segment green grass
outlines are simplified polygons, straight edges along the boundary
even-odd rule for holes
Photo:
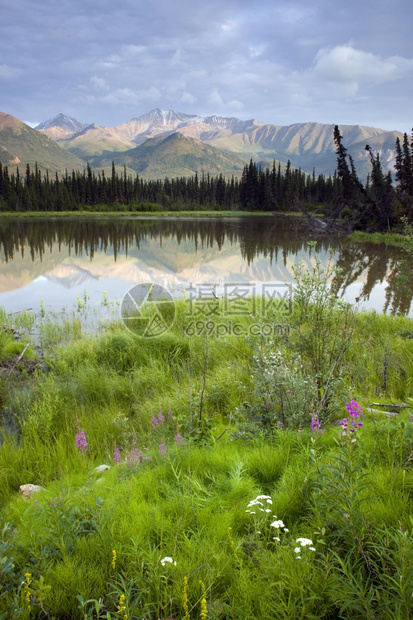
[[[383,316],[373,313],[357,314],[352,346],[343,355],[340,390],[322,435],[309,430],[314,403],[305,403],[298,428],[291,420],[279,428],[279,403],[274,403],[270,433],[259,417],[267,415],[262,370],[252,360],[279,350],[287,364],[297,364],[297,338],[309,336],[305,320],[297,314],[283,319],[293,326],[289,337],[277,336],[271,342],[243,336],[185,335],[185,300],[177,301],[177,317],[171,330],[156,339],[140,339],[117,323],[105,327],[96,335],[82,334],[80,321],[1,314],[0,352],[12,344],[14,360],[37,324],[46,360],[32,372],[29,362],[0,375],[3,398],[0,455],[0,582],[0,618],[147,618],[201,618],[201,600],[205,597],[209,618],[410,618],[413,589],[412,564],[413,426],[406,408],[394,419],[379,413],[367,413],[356,433],[345,435],[333,421],[348,416],[344,404],[355,397],[366,410],[370,402],[413,404],[413,326],[410,318]],[[338,309],[330,315],[324,331],[328,341],[343,318]],[[44,489],[27,501],[18,493],[20,484],[40,484]],[[246,328],[259,319],[251,314],[230,318]],[[89,446],[86,453],[76,448],[76,434],[83,430]],[[302,341],[300,363],[310,379],[308,352]],[[255,507],[255,515],[247,512],[249,502],[259,495],[271,497]],[[300,547],[300,537],[311,539],[315,551]],[[94,469],[104,463],[111,469],[98,474]],[[246,403],[256,408],[253,421]],[[20,342],[12,334],[18,323]],[[271,320],[281,320],[276,308]],[[280,518],[285,526],[270,526]],[[122,461],[112,460],[116,449]],[[160,561],[170,556],[176,564]],[[242,431],[248,425],[250,440]]]
[[[382,244],[399,247],[403,247],[406,243],[407,239],[406,235],[398,233],[393,232],[385,233],[368,233],[358,231],[351,233],[348,237],[351,241],[358,242],[365,242],[378,244]]]
[[[222,210],[168,211],[162,210],[154,212],[152,211],[139,211],[139,213],[123,210],[116,211],[108,210],[106,205],[101,205],[101,212],[98,207],[95,211],[90,211],[85,210],[77,211],[41,212],[0,212],[0,218],[21,218],[25,219],[36,218],[42,218],[91,217],[97,217],[100,219],[103,217],[131,217],[135,218],[150,217],[225,217],[263,216],[274,217],[274,213],[261,211],[247,212],[249,211]],[[302,214],[296,213],[283,213],[282,216],[302,216]]]

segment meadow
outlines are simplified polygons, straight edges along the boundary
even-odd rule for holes
[[[188,316],[188,299],[176,300],[173,326],[155,338],[141,338],[115,318],[92,334],[83,329],[80,314],[87,311],[87,303],[68,317],[1,313],[0,352],[0,403],[2,414],[0,457],[0,618],[98,619],[111,618],[157,620],[303,618],[307,619],[364,618],[406,619],[413,617],[413,323],[410,318],[359,312],[335,298],[327,285],[334,267],[317,265],[309,271],[297,265],[294,300],[250,300],[233,306],[229,315],[226,299],[210,299]],[[43,488],[28,499],[19,494],[20,484],[37,484]]]

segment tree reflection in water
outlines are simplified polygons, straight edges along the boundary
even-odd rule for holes
[[[178,247],[190,241],[195,252],[207,248],[219,252],[225,244],[239,245],[242,258],[250,265],[259,258],[266,258],[272,263],[279,263],[285,267],[304,255],[309,262],[314,255],[327,256],[331,248],[335,264],[343,270],[340,279],[336,278],[331,284],[339,297],[343,296],[350,285],[363,281],[360,297],[361,301],[369,299],[374,287],[385,282],[387,286],[382,311],[397,314],[408,314],[413,295],[413,274],[404,288],[399,286],[397,280],[398,265],[404,254],[402,249],[379,244],[353,242],[333,236],[324,237],[318,240],[313,251],[305,245],[311,238],[297,220],[279,217],[238,217],[231,218],[171,218],[123,219],[97,218],[89,219],[75,218],[48,220],[0,219],[0,253],[2,261],[8,263],[18,255],[24,256],[28,251],[33,261],[41,261],[46,251],[52,252],[67,247],[71,256],[88,255],[92,261],[97,252],[110,252],[115,262],[119,253],[126,254],[140,249],[141,245],[149,240],[153,240],[161,247],[166,240],[174,240]]]

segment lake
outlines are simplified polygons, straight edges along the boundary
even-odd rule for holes
[[[283,217],[241,216],[226,218],[112,218],[16,219],[0,218],[0,307],[11,313],[22,311],[68,313],[76,311],[85,301],[99,313],[109,306],[119,308],[125,295],[132,286],[150,282],[159,284],[176,296],[189,289],[220,296],[227,287],[240,287],[259,294],[263,283],[275,285],[294,282],[293,266],[300,261],[311,267],[317,259],[325,266],[331,254],[333,262],[343,270],[343,282],[341,286],[333,282],[337,295],[363,309],[373,309],[379,312],[413,315],[412,303],[413,289],[401,290],[396,281],[396,270],[403,253],[399,248],[369,243],[357,243],[335,236],[318,239],[313,249],[306,244],[312,239],[295,219]]]

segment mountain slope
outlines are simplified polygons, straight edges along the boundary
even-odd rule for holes
[[[109,165],[113,160],[118,167],[124,165],[134,170],[142,177],[151,178],[157,178],[183,176],[191,176],[195,174],[204,172],[213,175],[223,174],[229,176],[233,174],[237,177],[241,175],[245,162],[235,154],[226,153],[195,139],[184,137],[180,132],[170,134],[166,137],[160,136],[150,139],[133,149],[110,157],[95,158],[94,165],[104,167]]]
[[[49,172],[64,172],[66,169],[83,169],[86,163],[71,153],[63,150],[57,143],[36,130],[31,128],[16,118],[8,114],[0,112],[0,149],[2,162],[7,165],[12,169],[18,165],[23,168],[27,164],[34,165],[37,161],[38,167],[42,170],[49,170]],[[8,161],[2,160],[8,157]]]
[[[72,153],[92,164],[95,157],[110,153],[122,152],[133,148],[137,145],[127,139],[114,129],[100,127],[96,124],[92,124],[67,139],[62,140],[58,140],[58,144]]]

